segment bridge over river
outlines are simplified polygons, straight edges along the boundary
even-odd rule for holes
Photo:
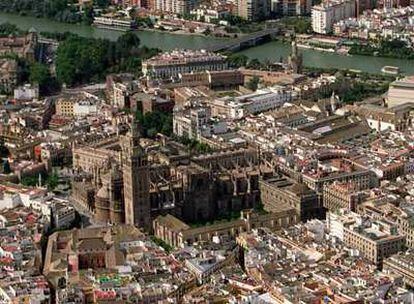
[[[270,29],[265,29],[257,32],[234,39],[227,41],[221,41],[214,45],[207,47],[206,50],[214,52],[225,51],[240,51],[240,50],[255,46],[268,41],[274,36],[280,32],[280,28],[268,28]]]
[[[206,50],[214,52],[225,51],[239,51],[251,47],[255,46],[268,41],[274,36],[280,32],[279,28],[271,28],[269,29],[265,29],[251,34],[245,35],[235,39],[227,40],[221,40],[214,44],[205,48]],[[38,42],[42,44],[49,45],[53,47],[57,48],[59,44],[55,39],[49,39],[45,37],[39,36]]]
[[[59,45],[59,42],[57,40],[53,39],[46,38],[40,35],[38,39],[38,43],[43,44],[49,45],[55,47],[56,49]]]

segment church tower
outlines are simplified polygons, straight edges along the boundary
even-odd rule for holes
[[[146,154],[140,145],[139,141],[140,137],[140,132],[138,123],[133,116],[129,132],[121,138],[122,151],[122,165],[123,177],[124,197],[125,219],[125,224],[134,225],[147,231],[151,230],[150,203],[149,189],[150,185],[149,178],[149,168]]]
[[[294,33],[291,37],[291,53],[289,57],[289,65],[293,73],[300,74],[302,71],[303,59],[302,54],[299,53],[295,34]]]

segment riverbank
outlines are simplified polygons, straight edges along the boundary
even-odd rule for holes
[[[227,37],[223,37],[211,35],[207,35],[202,33],[191,33],[183,30],[171,31],[165,30],[161,30],[154,28],[139,28],[132,31],[137,32],[143,31],[159,33],[164,34],[168,34],[186,36],[191,36],[204,37],[209,38],[218,39],[222,41],[234,39],[235,38]],[[240,37],[242,36],[241,34]]]
[[[403,74],[414,74],[414,60],[408,60],[389,58],[375,57],[371,57],[359,55],[354,55],[346,56],[328,52],[321,52],[309,49],[301,49],[301,53],[303,54],[303,61],[305,66],[320,68],[331,68],[340,69],[357,70],[368,73],[379,74],[384,66],[398,66]],[[280,61],[280,59],[287,60],[291,50],[290,44],[279,41],[271,41],[271,42],[245,50],[238,52],[238,54],[246,55],[249,59],[257,59],[263,62],[266,61]]]
[[[360,44],[351,46],[349,54],[368,56],[376,56],[386,58],[390,58],[408,60],[414,60],[414,52],[412,48],[404,41],[398,40],[383,40],[378,43],[374,43]]]
[[[325,68],[350,69],[359,70],[370,73],[380,73],[383,66],[395,66],[400,68],[402,73],[409,74],[414,74],[414,60],[409,60],[363,56],[359,55],[345,56],[332,53],[303,49],[304,63],[307,66]],[[99,38],[103,38],[115,41],[124,33],[115,31],[94,28],[90,26],[61,23],[39,18],[29,17],[0,13],[0,23],[8,22],[17,26],[23,30],[28,30],[33,27],[40,32],[69,32],[77,34],[84,37]],[[178,48],[195,49],[209,48],[223,42],[223,38],[217,38],[206,36],[200,36],[173,34],[161,32],[149,31],[137,31],[136,34],[141,40],[141,45],[145,45],[151,48],[158,48],[165,51]],[[243,54],[252,59],[278,61],[282,58],[286,61],[291,49],[289,43],[278,41],[272,41],[264,44],[241,51],[239,54]]]
[[[0,13],[0,23],[5,23],[7,22],[15,25],[22,30],[27,30],[34,28],[39,32],[54,32],[63,33],[68,32],[76,34],[83,37],[100,39],[101,38],[116,41],[124,32],[96,28],[96,27],[79,24],[74,24],[62,23],[42,18],[29,17],[10,14]],[[180,34],[173,35],[165,32],[145,31],[139,30],[134,32],[140,39],[142,45],[146,45],[150,48],[158,48],[162,50],[169,50],[179,48],[193,49],[208,48],[222,42],[223,38],[218,38],[202,36],[178,35]]]
[[[324,48],[320,48],[312,46],[311,46],[304,44],[298,44],[298,48],[303,49],[309,50],[313,50],[321,52],[324,52],[335,53],[335,49],[331,48],[326,49]]]

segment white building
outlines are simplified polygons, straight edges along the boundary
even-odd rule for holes
[[[0,192],[0,210],[5,209],[12,209],[18,206],[22,205],[22,202],[19,194],[14,193]]]
[[[400,105],[406,103],[414,103],[414,76],[410,76],[403,79],[396,80],[390,84],[388,93],[387,98],[388,107],[392,107]]]
[[[251,94],[235,98],[243,102],[246,101],[246,106],[247,112],[251,114],[255,114],[263,112],[281,107],[284,103],[292,101],[292,92],[290,89],[286,89],[282,87],[272,87],[268,89],[259,90]]]
[[[209,23],[214,20],[220,20],[224,18],[228,15],[229,15],[229,11],[224,9],[214,8],[210,8],[206,6],[201,6],[197,8],[192,10],[191,10],[190,14],[196,16],[197,20],[205,19],[204,20],[204,21]]]
[[[21,86],[15,89],[14,92],[14,99],[21,100],[29,100],[38,99],[39,97],[39,89],[38,85],[25,84],[24,86]]]
[[[255,114],[279,108],[285,103],[292,101],[292,90],[277,86],[259,90],[253,93],[236,97],[224,97],[212,102],[213,112],[217,114],[222,114],[231,119],[240,119],[250,114]]]
[[[327,226],[329,233],[330,236],[337,239],[342,242],[343,242],[344,238],[344,224],[347,223],[351,223],[355,222],[358,216],[356,213],[342,209],[341,209],[336,212],[328,212],[327,215]]]
[[[144,75],[153,78],[164,78],[177,77],[181,74],[208,71],[219,71],[228,69],[228,64],[225,56],[206,51],[207,50],[174,50],[174,51],[162,53],[142,62],[142,71]]]
[[[227,132],[228,130],[228,125],[226,121],[217,119],[211,118],[209,122],[201,127],[200,134],[201,132],[201,136],[208,138],[215,134],[223,134]]]
[[[28,195],[24,193],[20,193],[20,196],[25,207],[30,208],[38,212],[39,212],[45,217],[50,219],[50,211],[51,201],[53,197],[53,194],[47,194],[45,189],[44,191],[38,194],[32,195]]]
[[[114,83],[113,88],[113,95],[112,104],[122,109],[126,106],[127,100],[129,97],[130,90],[128,84],[120,83]]]
[[[226,121],[211,117],[211,112],[210,108],[206,107],[197,107],[199,108],[186,109],[174,112],[173,119],[173,128],[174,134],[178,136],[196,139],[200,139],[200,137],[210,137],[215,134],[222,134],[227,132],[228,128]]]
[[[74,221],[76,217],[76,212],[74,208],[68,204],[63,202],[62,202],[57,201],[52,204],[51,209],[51,214],[53,218],[53,223],[55,228],[69,228],[72,224]]]
[[[332,0],[330,1],[322,2],[321,4],[313,6],[311,11],[312,19],[312,27],[314,32],[321,34],[327,34],[331,33],[333,29],[333,25],[337,22],[355,16],[356,11],[355,0]]]
[[[90,100],[82,100],[75,103],[74,102],[74,106],[73,110],[74,116],[80,117],[84,116],[93,115],[97,114],[97,105],[94,101]]]
[[[158,11],[178,14],[189,13],[195,6],[197,1],[193,0],[156,0],[155,3],[155,9]]]

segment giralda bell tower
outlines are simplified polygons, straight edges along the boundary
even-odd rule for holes
[[[125,223],[127,224],[134,225],[147,231],[151,231],[150,203],[149,190],[150,186],[149,175],[149,168],[146,154],[139,141],[140,137],[140,131],[138,123],[133,116],[129,132],[121,138],[122,154],[122,163],[123,179],[124,195],[125,217]]]

